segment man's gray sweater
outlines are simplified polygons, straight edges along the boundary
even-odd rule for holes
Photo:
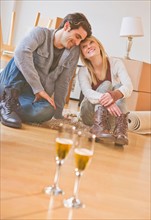
[[[57,108],[56,113],[57,117],[61,116],[63,108],[65,104],[65,101],[68,90],[69,83],[74,73],[79,57],[79,48],[80,47],[76,46],[70,49],[65,49],[60,59],[57,67],[52,71],[50,71],[53,62],[54,52],[54,44],[53,46],[54,35],[56,30],[49,29],[40,27],[36,27],[31,30],[27,35],[20,43],[16,49],[14,57],[15,63],[18,68],[22,73],[26,80],[32,88],[34,94],[35,94],[43,90],[45,90],[50,96],[54,95],[54,100]]]

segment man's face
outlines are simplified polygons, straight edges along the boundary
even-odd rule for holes
[[[77,46],[79,45],[81,41],[85,39],[87,35],[87,33],[81,26],[77,29],[73,29],[71,30],[69,22],[66,22],[65,26],[64,24],[64,31],[62,35],[61,42],[62,46],[68,49],[73,48],[71,47]]]

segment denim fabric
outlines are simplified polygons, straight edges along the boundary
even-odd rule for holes
[[[14,60],[14,58],[12,58],[7,65],[3,70],[0,75],[0,84],[2,84],[2,86],[7,87],[12,87],[18,89],[20,92],[25,83],[27,83],[24,77],[16,66]]]
[[[22,121],[29,122],[35,122],[40,123],[49,120],[53,117],[54,113],[54,109],[47,101],[43,100],[37,101],[39,102],[32,103],[33,101],[33,97],[28,95],[28,97],[25,92],[25,94],[19,97],[19,101],[21,105],[21,109],[20,112],[18,112],[19,115],[22,120]]]
[[[14,58],[12,58],[4,70],[1,72],[0,77],[0,95],[1,97],[4,88],[7,87],[12,87],[19,90],[20,94],[19,99],[21,106],[20,110],[17,112],[20,117],[23,121],[30,122],[34,122],[38,123],[43,122],[52,118],[54,114],[54,109],[46,100],[42,99],[41,100],[34,103],[33,102],[33,101],[35,97],[31,88],[27,82],[22,74],[16,66],[14,60]]]
[[[93,125],[94,119],[94,114],[96,110],[97,110],[100,105],[98,104],[94,104],[90,103],[87,99],[84,99],[81,104],[80,109],[80,115],[82,120],[84,124],[91,126]],[[114,87],[112,85],[110,81],[104,81],[97,89],[96,91],[102,93],[106,93],[108,91],[117,89],[120,85],[119,84]],[[117,106],[119,107],[123,114],[127,112],[126,104],[125,103],[125,99],[121,99],[117,101],[116,102]],[[112,116],[110,116],[110,121],[112,127],[114,123],[114,117]]]

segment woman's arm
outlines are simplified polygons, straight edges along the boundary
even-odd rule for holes
[[[130,78],[126,68],[124,64],[121,59],[115,58],[110,58],[111,72],[113,86],[114,86],[119,83],[122,85],[116,90],[119,90],[123,96],[122,98],[126,98],[130,96],[132,94],[133,88],[132,82]]]
[[[110,91],[106,93],[101,97],[99,101],[101,105],[105,106],[106,107],[110,105],[120,99],[125,98],[130,96],[133,90],[133,86],[131,80],[125,67],[123,63],[120,59],[114,58],[110,59],[111,70],[112,76],[112,81],[115,87],[118,87],[114,90]],[[119,83],[119,87],[117,86]]]
[[[92,83],[90,75],[86,67],[80,67],[78,74],[78,76],[80,87],[84,96],[93,104],[95,104],[99,103],[99,101],[101,97],[103,94],[100,93],[92,89],[91,83]]]

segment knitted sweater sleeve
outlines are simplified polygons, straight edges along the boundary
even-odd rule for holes
[[[83,94],[92,104],[96,104],[99,103],[99,100],[103,94],[100,93],[94,90],[93,90],[91,85],[92,83],[90,75],[86,67],[80,67],[78,74],[79,84]]]
[[[128,97],[132,94],[133,88],[132,82],[130,78],[126,68],[124,64],[121,59],[115,58],[110,58],[111,69],[111,73],[112,81],[113,86],[115,86],[120,83],[122,85],[117,89],[123,94],[123,98],[127,98]]]
[[[65,104],[66,98],[68,91],[70,81],[73,76],[78,62],[79,56],[79,47],[73,47],[75,48],[71,48],[70,56],[70,60],[69,57],[66,58],[67,64],[68,67],[64,67],[61,74],[60,75],[57,79],[55,83],[55,85],[54,98],[57,109],[56,109],[54,117],[57,119],[58,118],[62,118],[62,112]]]
[[[42,85],[37,71],[34,65],[33,56],[33,52],[44,42],[45,38],[44,32],[42,28],[38,27],[34,28],[25,36],[25,37],[16,48],[14,57],[15,63],[19,70],[20,70],[31,87],[34,93],[37,93],[45,89],[43,87]]]

